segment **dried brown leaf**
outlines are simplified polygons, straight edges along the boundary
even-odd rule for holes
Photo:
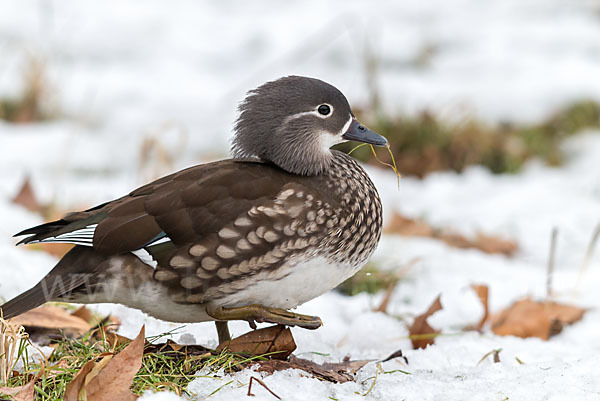
[[[240,353],[255,355],[273,354],[270,358],[285,359],[297,348],[290,329],[280,325],[276,325],[252,331],[230,341],[220,344],[217,349],[222,350],[226,348],[230,351]]]
[[[205,347],[200,345],[180,345],[175,343],[171,341],[167,341],[166,343],[149,343],[145,346],[144,353],[157,353],[175,351],[186,355],[187,356],[199,356],[218,355],[220,352]]]
[[[91,326],[88,322],[76,316],[70,314],[62,308],[50,305],[45,305],[26,312],[20,315],[10,319],[11,323],[21,325],[27,328],[57,329],[61,329],[81,334],[89,330]]]
[[[0,387],[0,394],[12,395],[12,401],[34,401],[35,389],[35,385],[39,378],[43,376],[45,371],[45,367],[43,362],[41,362],[40,370],[26,385],[15,387]]]
[[[391,221],[387,224],[385,229],[386,233],[391,233],[406,236],[415,236],[434,237],[434,229],[428,224],[420,220],[412,219],[397,213],[393,213]]]
[[[482,304],[484,308],[484,314],[479,322],[475,327],[476,330],[481,330],[483,327],[489,316],[489,305],[488,301],[489,297],[489,287],[486,285],[478,284],[474,284],[470,286],[474,290]]]
[[[24,179],[18,192],[12,200],[12,203],[19,205],[23,207],[32,212],[42,215],[43,213],[43,207],[39,202],[36,197],[31,183],[30,177],[26,176]]]
[[[91,324],[95,324],[99,323],[92,320],[96,320],[92,312],[84,305],[79,308],[73,312],[72,311],[71,316],[74,316],[79,318]]]
[[[443,309],[440,299],[439,295],[430,306],[426,312],[416,317],[409,329],[413,349],[424,348],[428,345],[434,344],[434,337],[426,337],[429,335],[434,335],[440,332],[439,330],[435,330],[428,324],[427,319],[436,312]]]
[[[340,372],[354,374],[364,367],[368,363],[373,360],[352,360],[345,358],[342,362],[334,363],[324,363],[321,365],[324,369],[334,371],[339,373]]]
[[[23,386],[13,387],[0,387],[0,394],[11,395],[13,401],[34,401],[34,387],[36,382],[38,378],[36,377],[27,384]]]
[[[145,327],[143,326],[138,335],[126,348],[110,359],[106,365],[88,382],[87,380],[84,388],[86,393],[87,401],[136,400],[138,397],[132,393],[130,389],[135,375],[141,367],[145,341]]]
[[[72,381],[67,385],[64,397],[64,401],[79,401],[79,394],[84,384],[85,380],[87,376],[95,366],[95,359],[88,362],[77,372]]]
[[[474,241],[475,247],[481,250],[486,253],[493,254],[503,254],[507,256],[511,256],[518,251],[518,244],[516,241],[488,235],[482,233],[478,233]]]
[[[515,241],[481,233],[478,233],[474,239],[470,239],[451,230],[436,228],[423,221],[414,219],[395,213],[394,213],[391,220],[385,227],[385,232],[406,236],[411,236],[426,237],[440,240],[453,247],[464,249],[474,248],[490,254],[503,254],[507,256],[512,256],[518,249],[518,245]]]
[[[474,248],[476,247],[473,242],[468,239],[464,236],[460,234],[451,231],[445,230],[437,232],[434,238],[438,238],[448,245],[455,248],[464,249]]]
[[[257,362],[258,366],[258,371],[264,372],[271,374],[276,371],[291,369],[298,369],[306,372],[317,379],[337,383],[341,383],[350,382],[355,380],[354,374],[371,360],[359,360],[357,361],[345,360],[339,363],[330,363],[320,364],[291,355],[288,361],[274,359]]]
[[[581,320],[586,311],[586,309],[572,305],[568,305],[551,302],[545,304],[548,309],[546,309],[551,319],[560,321],[564,325],[569,325]]]
[[[111,345],[112,349],[118,348],[126,344],[129,344],[132,340],[124,336],[123,336],[111,331],[107,332],[106,331],[105,337],[107,342]]]
[[[531,337],[537,337],[546,340],[553,335],[557,334],[561,331],[563,326],[571,324],[581,319],[586,310],[582,308],[570,305],[566,305],[553,302],[540,302],[525,298],[514,303],[509,307],[501,312],[492,319],[492,328],[493,332],[499,335],[512,335],[524,338]]]

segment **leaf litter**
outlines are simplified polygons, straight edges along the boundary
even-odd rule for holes
[[[394,212],[390,221],[384,228],[386,233],[407,236],[425,237],[439,240],[452,247],[463,249],[476,249],[489,254],[502,254],[509,257],[514,255],[519,249],[517,242],[513,240],[482,233],[477,233],[474,238],[468,238],[454,231],[449,229],[433,227],[425,221],[408,217]]]
[[[563,327],[574,323],[580,321],[587,309],[579,307],[550,301],[536,301],[529,298],[525,298],[517,301],[507,308],[492,317],[491,328],[494,333],[498,335],[511,335],[524,338],[531,337],[536,337],[546,340],[562,331]]]
[[[417,316],[409,328],[410,338],[414,349],[425,348],[429,345],[433,345],[435,341],[435,337],[440,333],[440,331],[431,327],[427,321],[428,318],[438,311],[443,309],[441,302],[441,295],[438,296],[424,313]]]

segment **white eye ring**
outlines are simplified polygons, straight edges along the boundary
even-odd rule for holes
[[[330,116],[333,112],[334,108],[330,104],[324,103],[316,107],[317,112],[319,115],[319,117],[323,117],[322,118]]]

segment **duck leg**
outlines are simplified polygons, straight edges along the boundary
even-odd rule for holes
[[[231,336],[228,327],[228,322],[226,321],[215,321],[216,329],[217,329],[218,337],[219,344],[223,344],[222,343],[231,341]]]
[[[322,320],[318,317],[299,314],[288,311],[283,309],[266,307],[256,304],[246,306],[233,308],[215,307],[207,307],[207,313],[212,317],[219,321],[238,320],[245,320],[249,322],[252,328],[256,328],[255,322],[259,323],[266,322],[289,326],[296,326],[308,329],[316,329],[322,325]]]

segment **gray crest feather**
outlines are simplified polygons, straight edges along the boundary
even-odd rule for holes
[[[314,175],[322,173],[331,163],[331,153],[323,150],[322,137],[324,132],[332,135],[340,130],[352,114],[348,102],[342,93],[332,85],[318,79],[298,76],[287,76],[264,84],[250,91],[239,107],[239,116],[234,127],[235,135],[232,144],[232,153],[235,158],[256,157],[273,163],[285,170],[299,175]],[[301,114],[314,111],[319,104],[332,104],[336,114],[327,120],[314,116]],[[292,118],[298,115],[302,118]]]

